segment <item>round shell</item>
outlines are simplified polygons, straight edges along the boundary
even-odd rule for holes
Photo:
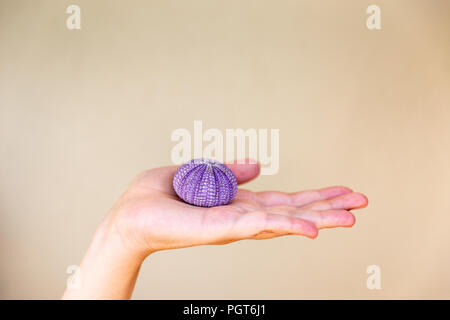
[[[211,207],[229,204],[233,199],[237,192],[237,182],[235,177],[231,170],[223,164],[217,161],[203,158],[204,159],[194,159],[182,165],[176,172],[173,181],[174,190],[181,199],[190,204],[203,207]]]

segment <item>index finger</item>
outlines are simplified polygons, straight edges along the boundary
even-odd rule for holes
[[[325,200],[353,192],[351,189],[343,186],[335,186],[314,190],[309,190],[296,192],[292,193],[288,193],[276,191],[264,191],[255,193],[255,200],[261,204],[265,206],[275,206],[284,205],[300,207],[317,201],[321,201]]]

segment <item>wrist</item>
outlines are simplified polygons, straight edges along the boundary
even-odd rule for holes
[[[110,260],[117,261],[125,261],[131,264],[141,264],[150,253],[144,252],[139,250],[134,246],[124,240],[117,228],[109,223],[109,219],[107,219],[99,226],[95,232],[86,255],[101,255],[106,256],[107,254]]]
[[[126,247],[119,235],[114,229],[108,228],[104,222],[97,229],[86,253],[77,272],[79,287],[67,289],[63,296],[64,299],[130,299],[138,273],[141,265],[146,256]]]

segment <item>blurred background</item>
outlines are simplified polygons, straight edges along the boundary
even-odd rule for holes
[[[279,174],[261,177],[245,186],[253,190],[277,189],[285,192],[344,184],[368,195],[371,204],[358,212],[354,228],[323,230],[315,241],[300,237],[286,237],[265,241],[246,241],[223,246],[206,246],[155,253],[144,262],[133,297],[137,299],[345,299],[450,298],[450,0],[355,1],[351,0],[247,0],[71,1],[0,0],[0,299],[59,299],[68,279],[67,266],[79,264],[96,227],[133,177],[145,169],[171,164],[171,133],[179,127],[193,131],[193,120],[202,120],[204,128],[280,129]],[[381,30],[368,30],[366,8],[373,3],[381,7]],[[73,3],[81,8],[81,30],[68,30],[66,8]],[[368,290],[366,268],[376,264],[381,269],[381,290]]]

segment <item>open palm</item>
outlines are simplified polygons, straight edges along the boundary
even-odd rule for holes
[[[240,188],[235,198],[230,205],[207,208],[193,206],[180,200],[173,190],[172,182],[177,166],[171,166],[149,170],[137,177],[112,209],[108,218],[108,223],[130,249],[145,254],[160,250],[207,244],[223,244],[245,239],[265,239],[285,235],[301,235],[314,238],[318,235],[318,230],[323,228],[348,227],[354,225],[355,219],[350,210],[367,206],[367,197],[346,187],[331,187],[315,190],[286,193],[276,191],[254,192]],[[233,171],[239,184],[252,180],[259,174],[259,166],[254,164],[235,164],[226,165]]]

